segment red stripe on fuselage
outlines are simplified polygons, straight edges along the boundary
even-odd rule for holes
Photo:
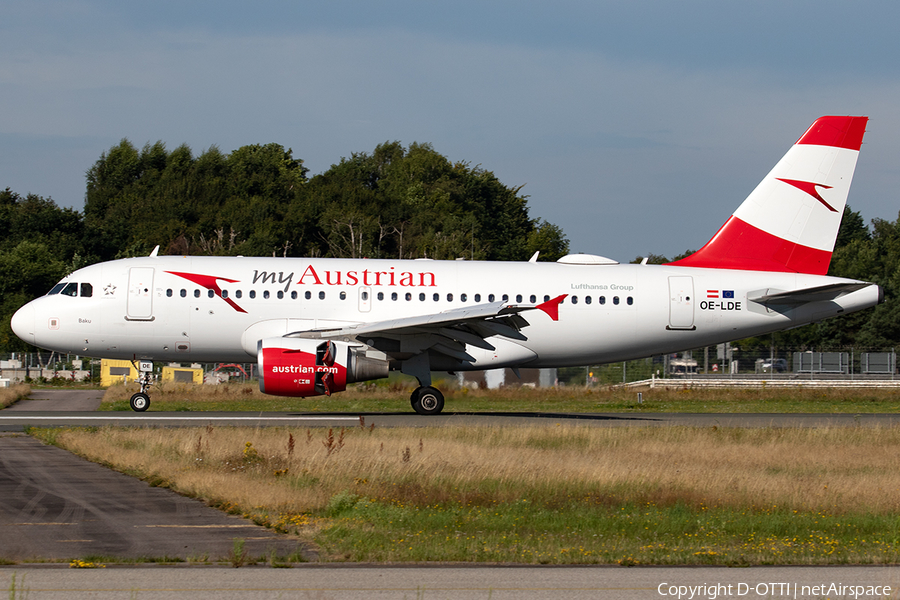
[[[795,272],[822,275],[827,274],[832,253],[794,243],[768,233],[749,224],[732,215],[714,237],[703,247],[692,255],[668,264],[677,266],[728,269],[785,272]]]
[[[813,124],[796,143],[837,147],[859,151],[866,128],[868,117],[832,116],[825,116],[816,120]]]

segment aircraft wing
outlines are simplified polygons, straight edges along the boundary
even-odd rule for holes
[[[560,296],[538,305],[512,305],[502,302],[489,303],[454,309],[429,315],[416,316],[340,327],[292,332],[284,336],[314,339],[325,339],[349,337],[365,343],[374,338],[399,341],[398,352],[416,354],[430,349],[460,360],[471,362],[476,360],[464,350],[466,343],[492,352],[496,348],[486,340],[495,335],[523,341],[528,339],[520,331],[530,323],[519,314],[537,309],[546,313],[554,320],[558,320],[558,306],[567,295]]]
[[[874,284],[862,282],[846,282],[808,288],[798,290],[777,292],[768,290],[757,296],[748,295],[748,300],[768,306],[797,306],[812,302],[832,300]]]

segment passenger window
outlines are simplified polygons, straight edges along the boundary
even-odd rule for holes
[[[464,293],[460,295],[460,299],[462,302],[466,302],[467,300],[467,294]]]
[[[81,283],[80,297],[92,297],[92,285],[88,283]],[[171,296],[171,290],[169,290],[169,296]]]
[[[208,296],[209,298],[213,298],[215,295],[214,291],[212,290],[208,290]]]
[[[78,292],[78,283],[69,283],[62,289],[60,293],[64,295],[73,297],[77,296]]]
[[[194,296],[195,298],[199,298],[201,294],[199,289],[195,289],[194,292]]]
[[[517,294],[519,295],[516,295],[516,301],[517,303],[521,303],[523,299],[523,297],[521,294]]]
[[[277,298],[279,299],[283,299],[284,297],[284,292],[282,291],[278,291],[277,294]]]
[[[229,298],[228,297],[228,290],[223,290],[225,289],[221,290],[221,295],[223,299]]]
[[[420,301],[424,301],[426,299],[426,295],[424,293],[420,293],[419,295],[419,299]]]
[[[537,299],[536,295],[533,295],[533,293],[530,297],[530,303],[532,303],[532,304],[536,303]]]
[[[298,295],[296,291],[292,291],[291,294],[291,298],[292,300],[296,300],[298,297]]]
[[[448,302],[452,302],[453,300],[453,295],[452,293],[448,293],[447,296],[447,300]]]
[[[492,302],[491,303],[495,301],[495,295],[493,294],[489,294],[488,297],[488,302]]]
[[[508,302],[509,298],[510,297],[506,294],[503,294],[502,297],[502,301],[504,302]]]
[[[324,291],[320,291],[318,296],[320,300],[324,300],[326,296],[325,292]]]
[[[412,299],[412,294],[408,292],[405,295],[405,300],[407,301],[411,301]]]
[[[590,296],[586,296],[588,297],[585,297],[585,304],[590,304],[592,303],[592,299]]]
[[[571,297],[571,302],[573,305],[578,303],[578,297],[574,295],[572,296]]]
[[[345,300],[346,298],[346,293],[345,291],[341,291],[339,295],[340,300]],[[362,300],[366,300],[366,295],[364,291],[362,295],[363,296]]]
[[[550,301],[550,297],[549,295],[545,295],[543,299],[544,302],[548,302]]]
[[[615,297],[613,297],[613,303],[614,305],[618,305],[619,303],[619,297],[617,296]]]
[[[235,297],[239,299],[242,297],[242,291],[240,290],[236,290],[235,293]]]
[[[395,292],[394,291],[391,295],[391,299],[392,301],[396,301],[398,298],[398,294]]]
[[[270,292],[267,290],[266,289],[263,293],[263,298],[265,299],[269,299],[270,296]]]
[[[172,297],[173,295],[173,290],[171,289],[167,289],[166,294],[167,297]]]
[[[249,293],[249,296],[251,299],[255,299],[256,295],[256,294],[255,290],[251,290]]]
[[[54,295],[60,293],[60,292],[66,284],[64,283],[58,283],[49,291],[47,295]]]
[[[605,296],[601,296],[598,298],[598,302],[600,305],[604,305],[606,301]]]
[[[187,295],[186,289],[181,289],[180,292],[180,296],[184,299]]]
[[[475,294],[474,297],[474,301],[476,302],[480,302],[481,300],[481,295],[479,294]]]
[[[305,299],[310,300],[312,296],[310,291],[306,291],[305,294]]]
[[[377,296],[377,300],[379,301],[383,301],[384,299],[384,293],[382,292],[378,292]]]
[[[363,301],[367,301],[369,298],[369,293],[366,291],[362,291],[361,294],[361,298]],[[342,299],[344,299],[343,296]]]
[[[628,306],[633,305],[633,297],[627,297],[627,304],[630,305]]]

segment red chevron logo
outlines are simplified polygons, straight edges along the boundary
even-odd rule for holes
[[[824,189],[831,189],[832,186],[803,181],[787,179],[777,178],[778,180],[793,186],[805,192],[820,202],[832,212],[839,212],[825,201],[821,196],[816,188],[820,187]]]

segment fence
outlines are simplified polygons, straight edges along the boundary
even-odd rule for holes
[[[759,350],[746,350],[726,344],[642,359],[600,365],[560,368],[558,378],[563,385],[604,385],[626,383],[648,379],[703,379],[732,380],[748,379],[789,380],[857,380],[861,379],[892,380],[897,376],[896,352],[894,348],[802,349],[773,347]]]
[[[12,382],[33,381],[61,382],[67,381],[87,382],[101,384],[101,360],[77,355],[51,352],[0,354],[0,379]],[[192,363],[184,366],[202,369],[205,383],[218,383],[226,381],[245,381],[256,377],[256,363],[227,364],[221,363]],[[159,375],[167,366],[182,366],[177,363],[165,363],[160,361],[153,364]],[[172,380],[178,380],[173,375]]]

